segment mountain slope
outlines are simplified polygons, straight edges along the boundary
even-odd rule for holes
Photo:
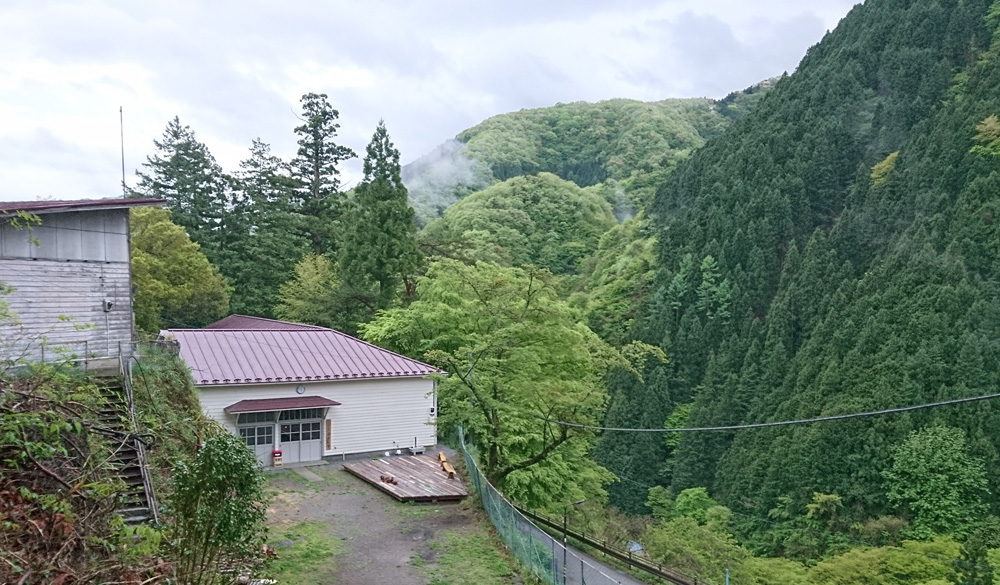
[[[420,222],[424,223],[439,215],[452,203],[495,182],[538,172],[548,172],[584,187],[610,181],[623,184],[616,200],[620,213],[630,214],[632,209],[644,207],[651,199],[656,186],[679,162],[752,108],[773,82],[768,80],[718,101],[709,99],[674,99],[652,102],[618,99],[594,103],[577,102],[498,115],[460,133],[457,137],[403,168],[403,177]]]
[[[651,212],[659,242],[657,284],[637,319],[634,335],[667,350],[671,364],[645,373],[645,384],[626,376],[614,381],[608,426],[661,426],[676,407],[693,402],[688,426],[734,424],[852,412],[982,393],[997,385],[997,293],[1000,289],[1000,240],[993,221],[1000,185],[999,159],[973,151],[978,125],[1000,109],[996,50],[987,51],[1000,12],[984,0],[925,2],[901,0],[873,0],[856,8],[803,59],[796,73],[779,81],[752,112],[688,159],[659,187]],[[773,530],[768,514],[780,505],[794,514],[803,514],[814,491],[841,495],[846,516],[858,521],[889,513],[908,514],[888,501],[882,472],[892,463],[892,451],[911,431],[935,421],[965,430],[973,455],[986,462],[996,489],[999,437],[986,431],[1000,422],[991,404],[980,404],[890,417],[780,429],[684,435],[675,448],[661,438],[609,432],[598,449],[597,459],[626,479],[611,492],[614,503],[640,513],[649,485],[706,486],[734,511],[746,534]],[[771,552],[782,552],[783,543],[771,540]]]

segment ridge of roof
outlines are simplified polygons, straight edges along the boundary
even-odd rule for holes
[[[225,317],[202,328],[209,330],[332,330],[327,328],[315,325],[291,322],[261,317],[238,314],[233,314]],[[260,325],[259,327],[253,325]]]
[[[165,205],[167,199],[147,198],[105,198],[103,199],[92,199],[33,201],[0,201],[0,212],[12,212],[23,211],[35,213],[81,211],[93,209],[118,208],[124,208]]]

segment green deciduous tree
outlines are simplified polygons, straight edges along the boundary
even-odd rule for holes
[[[705,487],[695,487],[686,489],[680,492],[676,498],[674,512],[676,516],[681,516],[693,518],[700,524],[705,524],[706,520],[706,512],[711,508],[718,506],[718,503],[710,497]]]
[[[293,130],[299,136],[297,153],[292,162],[293,175],[298,182],[296,190],[299,208],[306,220],[305,231],[316,254],[332,252],[336,246],[337,223],[341,221],[344,208],[340,188],[338,164],[357,155],[349,148],[337,144],[333,141],[337,136],[339,112],[330,105],[326,94],[307,93],[301,97],[303,123]]]
[[[368,319],[371,315],[363,303],[352,297],[350,288],[344,286],[337,273],[336,266],[327,257],[307,253],[294,267],[295,277],[281,286],[275,311],[279,318],[291,321],[328,327],[351,334],[356,333],[358,323]]]
[[[750,582],[750,570],[747,563],[751,555],[735,541],[732,535],[699,525],[695,519],[687,516],[682,516],[671,520],[658,522],[650,527],[643,536],[642,541],[650,556],[658,563],[692,577],[696,576],[709,582],[715,583],[724,581],[725,572],[728,568],[734,583]]]
[[[344,227],[344,237],[339,255],[343,278],[358,285],[371,287],[373,291],[372,309],[383,309],[388,307],[396,297],[399,284],[405,281],[411,283],[422,260],[415,236],[414,212],[407,201],[407,191],[400,177],[399,153],[391,142],[384,124],[381,120],[366,151],[364,162],[364,177],[354,190],[354,194]],[[414,292],[410,285],[405,293],[409,298]]]
[[[179,582],[194,585],[209,585],[235,581],[235,576],[228,573],[235,570],[237,574],[251,568],[260,557],[265,535],[267,499],[263,489],[264,479],[259,463],[241,439],[222,431],[206,441],[204,446],[192,459],[179,461],[174,467],[171,482],[172,490],[167,500],[169,523],[168,537],[176,559],[176,572]]]
[[[582,497],[600,499],[611,474],[586,457],[595,436],[591,431],[553,424],[545,418],[593,425],[603,414],[606,396],[601,381],[613,355],[558,296],[549,272],[532,268],[507,268],[492,264],[465,265],[449,259],[433,262],[418,284],[419,298],[407,307],[384,311],[362,328],[365,339],[415,357],[423,358],[449,371],[439,388],[440,415],[438,421],[441,433],[460,424],[470,433],[481,454],[481,464],[488,479],[514,499],[531,506],[553,506]]]
[[[988,494],[985,468],[982,461],[969,454],[965,434],[961,429],[939,425],[933,425],[912,433],[894,449],[892,466],[884,472],[889,500],[909,516],[912,535],[918,538],[928,538],[936,534],[953,534],[962,536],[971,525],[987,512],[982,498]]]
[[[229,305],[229,289],[217,268],[210,263],[197,244],[191,241],[184,229],[170,220],[170,213],[159,207],[134,208],[130,215],[132,280],[136,288],[134,307],[137,328],[154,334],[164,326],[199,327],[226,315]]]

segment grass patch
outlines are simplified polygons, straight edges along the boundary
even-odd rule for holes
[[[340,541],[331,536],[326,525],[321,522],[307,522],[275,530],[269,539],[270,544],[276,547],[277,558],[270,563],[269,572],[280,583],[294,583],[300,585],[324,585],[333,582],[336,567],[333,559],[341,552]]]
[[[513,572],[504,556],[498,552],[494,543],[487,534],[463,534],[456,532],[448,532],[440,539],[431,544],[431,548],[442,551],[435,561],[436,567],[424,567],[431,578],[430,585],[462,585],[473,583],[480,585],[506,585],[510,583]]]
[[[402,502],[397,504],[397,508],[400,514],[405,517],[423,518],[432,512],[436,513],[440,512],[440,508],[429,504],[422,504],[411,502]]]

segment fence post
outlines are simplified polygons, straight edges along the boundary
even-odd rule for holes
[[[580,569],[581,581],[581,585],[586,585],[585,573],[584,568],[584,562],[582,558],[580,560]]]
[[[552,573],[553,583],[558,583],[558,562],[557,557],[555,551],[555,540],[550,538],[552,552],[551,559]]]

